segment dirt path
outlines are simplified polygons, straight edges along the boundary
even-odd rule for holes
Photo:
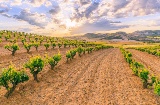
[[[63,63],[56,67],[54,71],[48,70],[50,68],[45,68],[39,77],[40,83],[37,83],[31,80],[24,84],[20,85],[14,93],[8,100],[3,97],[1,93],[0,97],[0,101],[2,105],[15,105],[19,104],[20,105],[28,105],[26,104],[35,105],[159,105],[158,100],[159,100],[154,94],[151,90],[145,89],[142,88],[142,84],[139,78],[133,75],[128,65],[125,61],[119,49],[106,49],[108,50],[103,50],[84,55],[80,58],[81,57],[77,57],[69,63]]]
[[[136,50],[130,49],[129,51],[133,54],[133,58],[137,61],[142,62],[145,66],[146,67],[150,69],[150,73],[155,75],[159,77],[160,77],[160,58],[157,57],[153,55],[149,54],[145,52],[138,51]]]

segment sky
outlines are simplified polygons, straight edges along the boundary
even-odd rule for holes
[[[89,33],[110,33],[119,31],[123,31],[129,33],[139,30],[160,30],[160,0],[0,0],[0,30],[8,30],[21,31],[45,35],[58,36],[69,36],[82,34]]]

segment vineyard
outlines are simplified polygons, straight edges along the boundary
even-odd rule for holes
[[[160,47],[158,46],[150,47],[132,48],[115,47],[97,42],[92,42],[81,40],[73,40],[64,38],[52,37],[13,31],[4,30],[0,32],[0,101],[2,105],[19,105],[23,104],[27,105],[29,104],[38,105],[42,104],[53,105],[122,105],[160,105],[160,59],[159,60],[160,52]]]

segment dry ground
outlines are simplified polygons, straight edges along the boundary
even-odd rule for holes
[[[38,75],[40,82],[36,83],[33,79],[28,70],[27,71],[30,77],[30,80],[24,83],[19,85],[12,95],[7,99],[3,96],[6,91],[1,87],[0,94],[0,99],[1,105],[160,105],[160,98],[155,95],[152,90],[142,88],[142,83],[140,79],[132,74],[132,72],[129,67],[119,49],[110,49],[102,50],[88,54],[84,55],[81,57],[76,56],[73,60],[66,64],[65,53],[69,48],[64,49],[60,49],[62,55],[62,60],[54,70],[50,70],[49,66],[45,66],[42,72]],[[18,53],[14,58],[9,55],[3,55],[0,59],[1,67],[5,67],[12,61],[19,67],[28,60],[27,54],[23,51]],[[50,55],[58,52],[57,51],[50,49],[48,52]],[[44,49],[38,52],[42,55],[44,55]],[[37,54],[37,52],[33,51],[32,54]]]
[[[159,77],[160,77],[160,58],[155,56],[155,55],[148,54],[147,52],[143,52],[132,49],[128,50],[132,53],[133,57],[136,61],[141,62],[144,66],[150,70],[150,73],[155,75]]]

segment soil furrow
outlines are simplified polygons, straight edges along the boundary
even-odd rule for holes
[[[109,52],[107,52],[107,51],[102,54],[101,57],[97,57],[92,63],[91,61],[91,65],[87,68],[86,69],[87,72],[84,75],[77,84],[75,88],[71,90],[72,92],[70,95],[69,93],[67,98],[66,96],[67,99],[65,99],[66,103],[64,104],[73,104],[78,102],[78,103],[82,105],[87,104],[89,97],[90,99],[90,93],[91,95],[93,90],[91,90],[93,86],[98,71],[97,70],[100,66],[100,64],[106,56],[110,56],[108,55],[113,52],[113,50]]]
[[[77,69],[78,71],[78,72],[74,74],[74,75],[70,77],[71,79],[66,83],[68,84],[64,84],[63,88],[62,86],[63,91],[62,92],[57,94],[59,98],[58,98],[60,101],[61,102],[57,104],[63,104],[66,100],[66,98],[70,95],[72,91],[75,87],[79,81],[83,76],[83,75],[87,73],[85,72],[88,72],[88,68],[92,67],[93,66],[93,62],[96,62],[98,58],[102,58],[103,56],[103,54],[99,56],[98,57],[99,54],[95,56],[91,59],[86,61],[85,60],[85,64],[84,63],[83,67],[78,68],[74,68],[76,70]],[[105,50],[108,52],[109,52],[113,49],[108,49],[110,50]],[[84,62],[84,61],[81,61],[83,62]]]
[[[40,82],[36,83],[32,78],[27,82],[23,84],[20,84],[8,100],[1,94],[5,92],[0,92],[0,100],[2,105],[31,105],[160,105],[158,102],[160,98],[155,95],[152,90],[147,89],[143,89],[141,80],[133,74],[131,69],[130,69],[123,56],[119,49],[108,49],[106,50],[102,50],[88,54],[84,55],[81,57],[77,57],[68,63],[65,63],[66,59],[62,58],[62,62],[57,66],[56,66],[54,70],[50,70],[49,66],[46,66],[42,72],[38,75]]]
[[[149,69],[151,74],[153,74],[159,77],[160,77],[160,65],[159,65],[160,63],[160,59],[157,57],[153,55],[149,54],[145,52],[141,52],[136,50],[130,49],[129,51],[133,54],[133,58],[137,61],[143,63],[145,67]]]

